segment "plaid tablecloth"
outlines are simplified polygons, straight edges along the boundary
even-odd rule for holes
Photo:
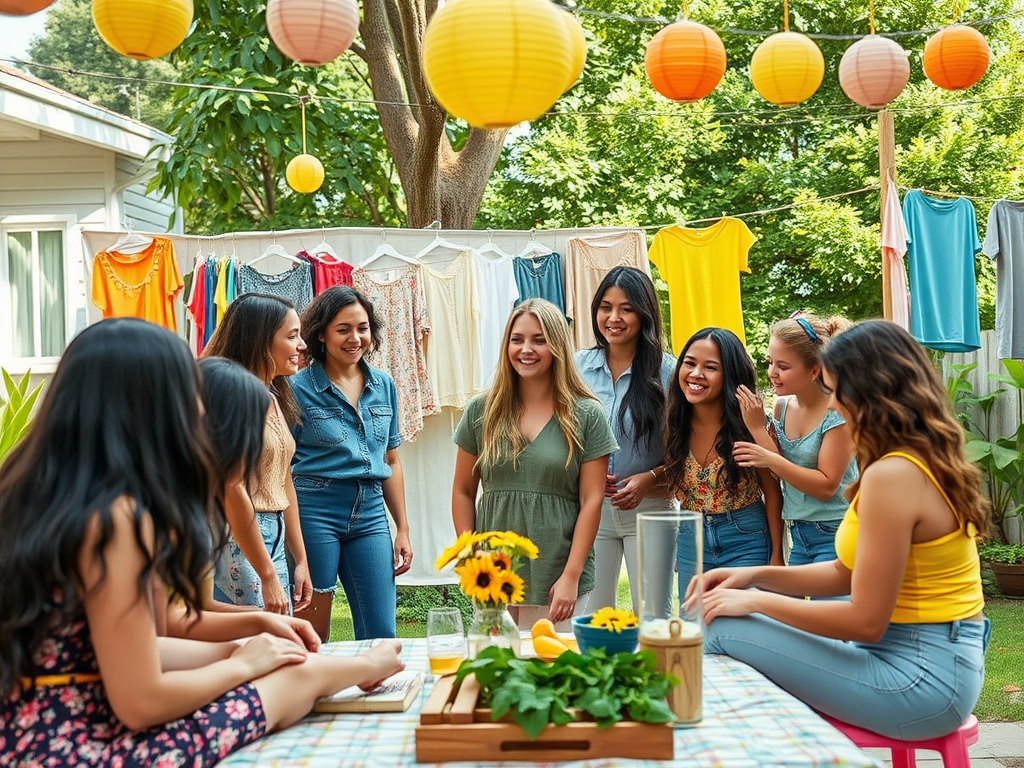
[[[807,707],[748,666],[726,657],[704,656],[704,719],[698,726],[675,729],[675,759],[670,762],[615,758],[558,763],[572,768],[623,766],[686,766],[690,768],[816,768],[820,766],[847,766],[851,768],[876,768],[880,765]],[[416,765],[414,731],[423,702],[431,690],[433,678],[429,676],[418,701],[405,713],[371,714],[311,715],[292,727],[246,747],[219,763],[223,766],[273,768],[386,768]],[[425,639],[404,639],[402,655],[409,669],[428,669]],[[349,655],[368,647],[368,641],[325,644],[324,652]],[[534,763],[474,763],[483,766],[538,765]]]

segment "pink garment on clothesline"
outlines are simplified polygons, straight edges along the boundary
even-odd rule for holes
[[[889,270],[891,283],[892,321],[909,331],[910,321],[910,300],[903,257],[907,251],[908,234],[900,205],[900,200],[895,182],[889,178],[886,205],[882,217],[881,243],[884,263],[884,268]]]

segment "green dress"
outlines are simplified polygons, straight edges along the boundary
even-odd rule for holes
[[[525,581],[525,604],[548,605],[550,589],[561,575],[567,561],[580,508],[579,485],[580,468],[583,463],[613,453],[618,447],[599,401],[587,398],[578,400],[575,407],[582,441],[582,451],[575,451],[571,462],[566,466],[569,450],[568,443],[554,416],[517,459],[515,467],[510,460],[493,466],[480,466],[482,491],[477,502],[475,529],[479,531],[509,530],[528,537],[540,549],[537,560],[526,560],[518,571]],[[478,457],[483,449],[483,416],[486,395],[480,395],[469,403],[453,436],[455,443],[468,453]],[[592,591],[594,584],[594,558],[591,550],[579,581],[578,595]]]

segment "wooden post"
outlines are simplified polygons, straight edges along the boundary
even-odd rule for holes
[[[878,141],[880,192],[880,215],[884,219],[888,195],[888,178],[895,180],[895,146],[893,113],[884,109],[878,112]],[[883,317],[890,321],[893,316],[891,279],[888,267],[883,256],[881,273],[882,283]]]

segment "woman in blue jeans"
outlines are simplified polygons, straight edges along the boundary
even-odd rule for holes
[[[945,735],[958,728],[976,704],[983,680],[987,629],[975,537],[988,527],[988,508],[980,489],[980,472],[965,457],[963,432],[954,416],[943,385],[925,352],[904,329],[885,321],[863,321],[832,340],[822,353],[823,377],[834,407],[851,427],[861,476],[850,488],[852,501],[836,536],[837,560],[790,567],[723,568],[704,575],[705,652],[729,655],[751,665],[815,709],[840,720],[893,738],[924,739]],[[850,594],[849,601],[805,600],[802,596],[825,597]]]
[[[664,472],[669,486],[679,497],[681,509],[703,513],[703,567],[782,564],[782,499],[779,484],[767,469],[740,468],[733,457],[733,447],[740,440],[753,440],[736,395],[740,385],[756,390],[756,374],[753,363],[736,334],[721,328],[703,328],[688,340],[677,361],[667,395],[667,442]],[[681,539],[677,550],[678,573],[694,573],[698,561],[691,542]]]
[[[745,387],[741,387],[738,396],[746,422],[754,438],[753,442],[738,441],[732,452],[739,466],[767,468],[783,482],[783,517],[793,540],[787,563],[797,565],[835,559],[834,537],[848,504],[843,493],[858,476],[850,430],[838,413],[829,407],[830,395],[822,388],[820,355],[825,344],[850,324],[845,319],[836,317],[824,320],[801,311],[773,325],[768,346],[768,376],[776,395],[773,424],[778,443],[764,430],[764,407],[760,397]]]
[[[313,596],[309,609],[297,615],[310,621],[323,641],[329,640],[331,607],[338,578],[351,606],[356,639],[396,637],[396,577],[411,568],[412,553],[405,507],[404,477],[397,451],[399,443],[397,390],[391,375],[368,365],[363,357],[379,344],[379,327],[372,304],[360,293],[346,286],[335,286],[321,293],[304,311],[302,319],[307,342],[308,366],[290,380],[302,413],[300,425],[294,430],[296,448],[293,470],[300,519],[313,585]],[[393,544],[385,505],[397,527]]]

